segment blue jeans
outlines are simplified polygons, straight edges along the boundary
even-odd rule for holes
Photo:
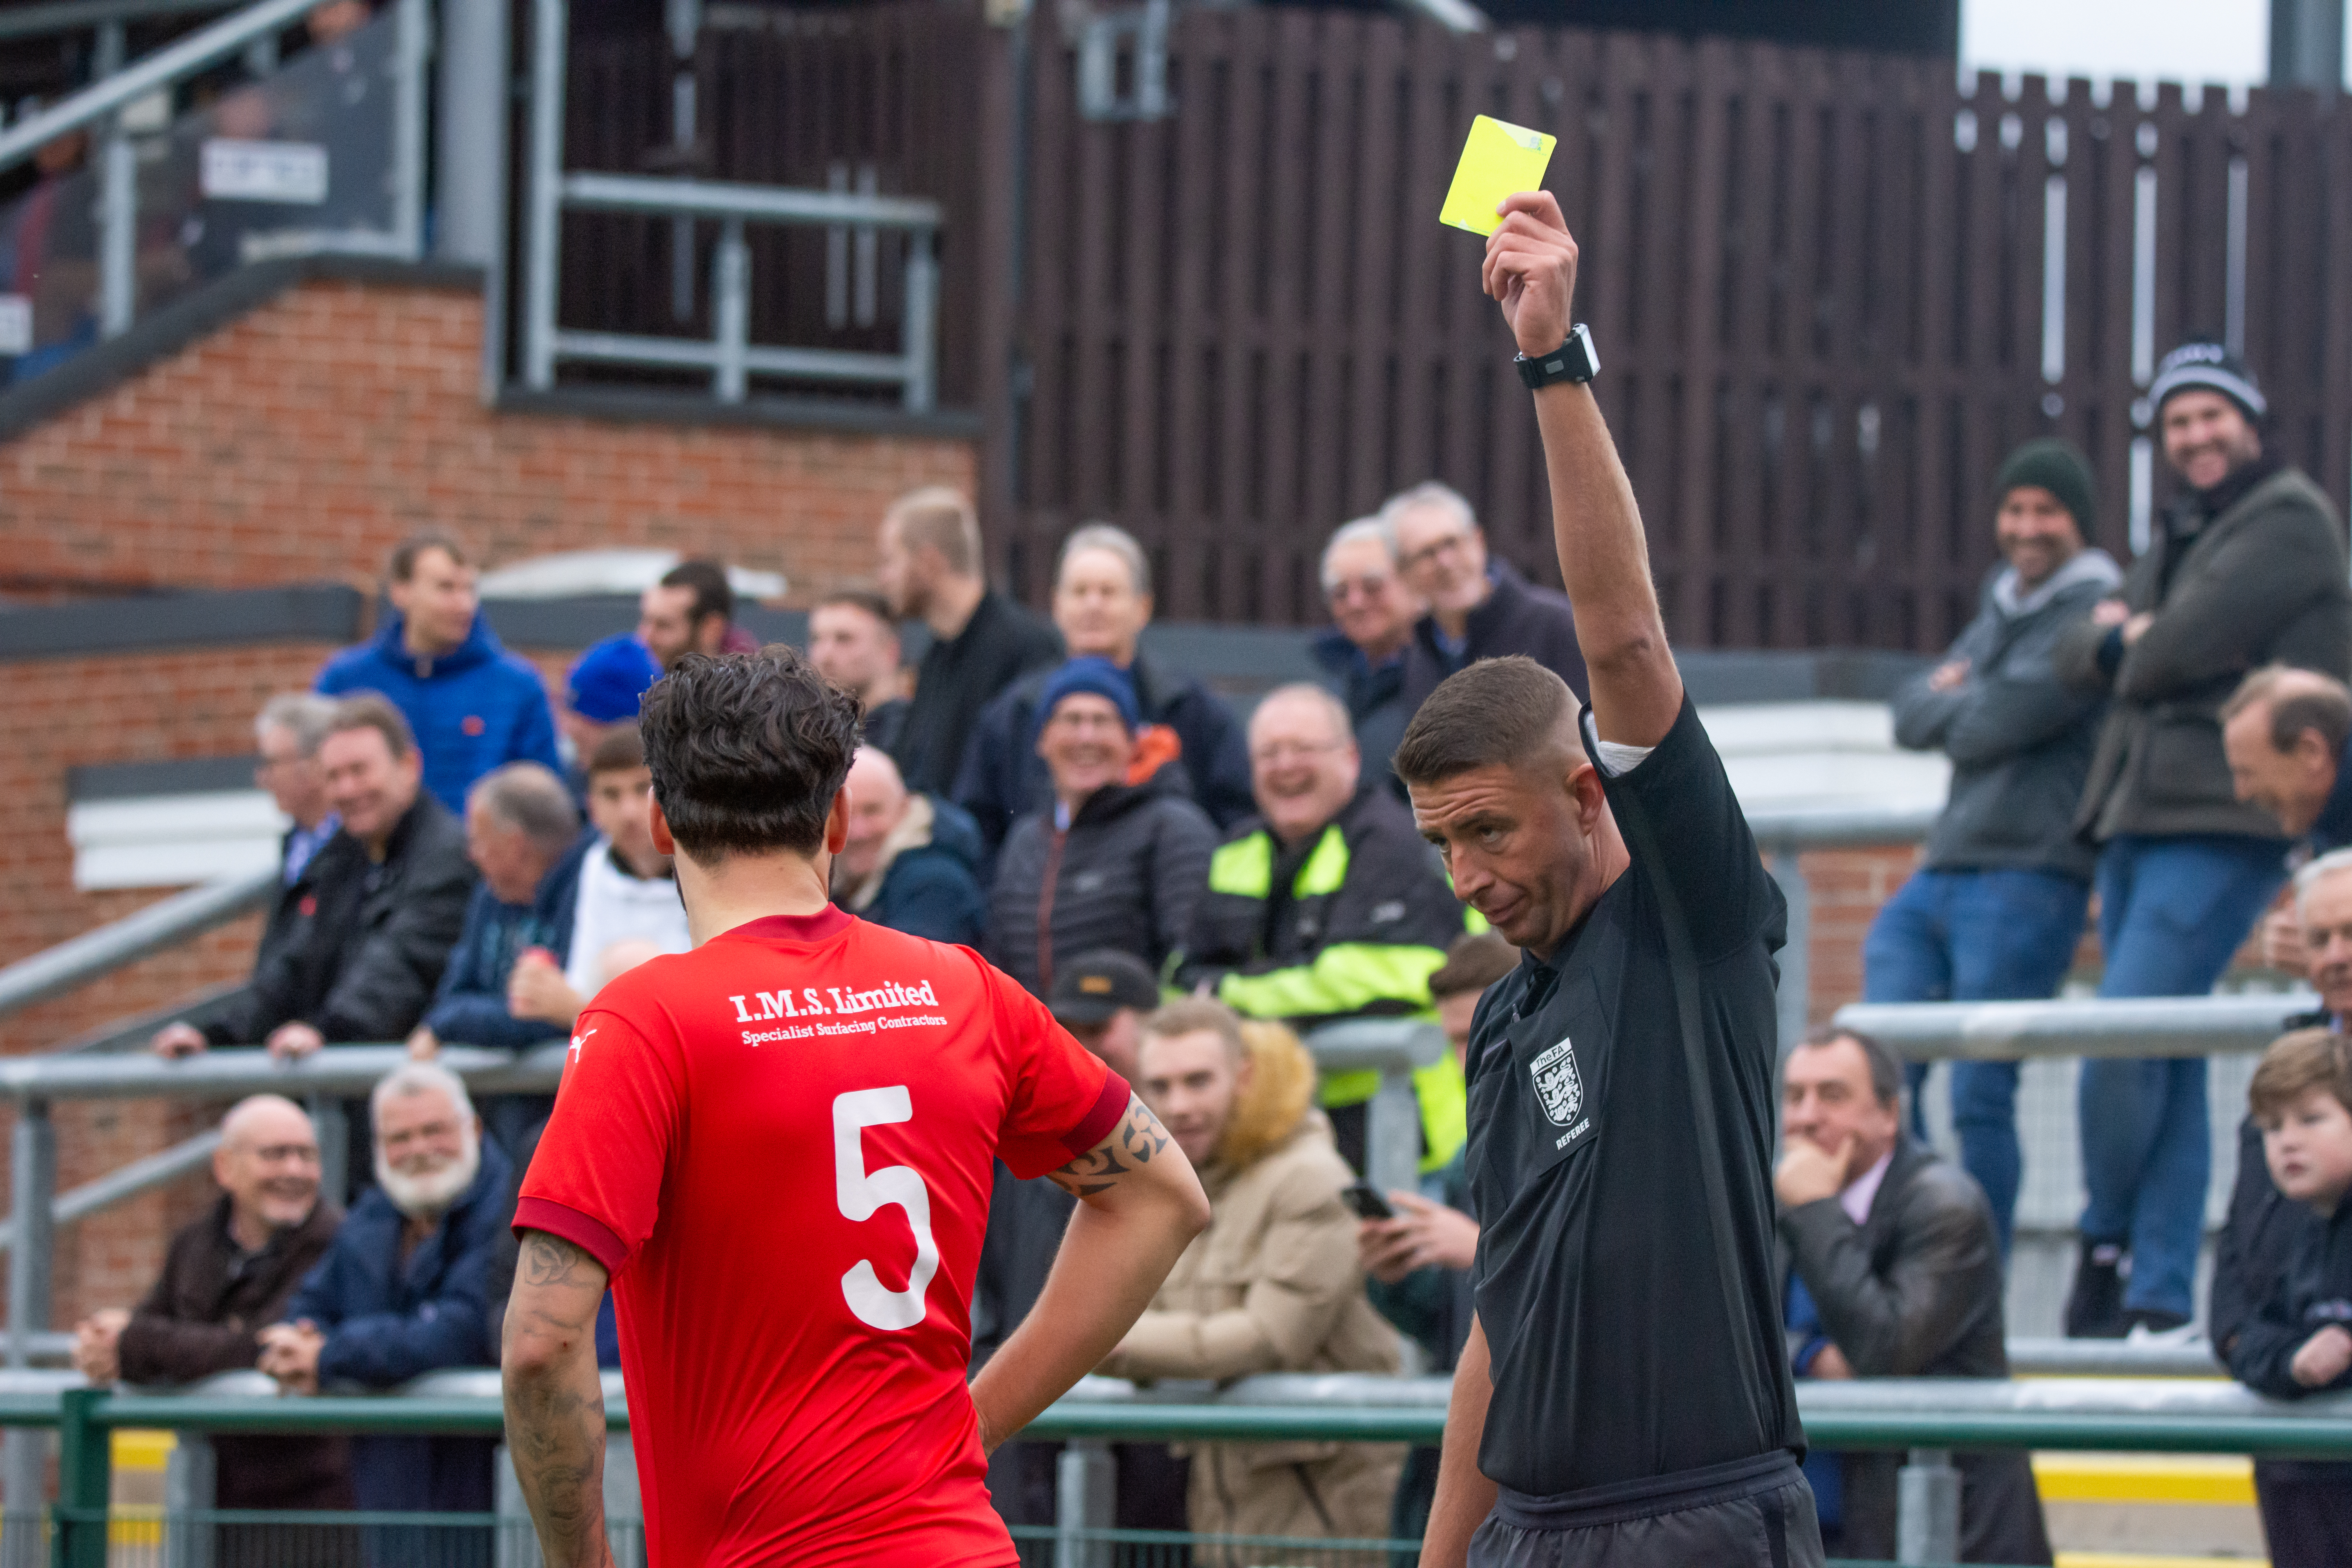
[[[2057,873],[2022,868],[1916,871],[1883,906],[1864,942],[1864,998],[1872,1003],[2041,999],[2053,995],[2069,970],[2085,921],[2088,884]],[[1954,1123],[1961,1143],[1962,1164],[1985,1190],[2007,1258],[2022,1169],[2014,1110],[2019,1066],[2013,1062],[1954,1061],[1951,1079]],[[1909,1064],[1915,1131],[1925,1138],[1918,1095],[1928,1064]]]
[[[2082,1063],[2077,1110],[2088,1201],[2080,1225],[2084,1241],[2124,1244],[2132,1259],[2125,1308],[2192,1317],[2192,1287],[2204,1216],[2210,1161],[2206,1061],[2200,1058],[2142,1059],[2089,1058]],[[2096,871],[2105,972],[2099,994],[2108,997],[2201,995],[2210,992],[2284,879],[2284,847],[2275,841],[2237,836],[2118,837],[2105,845]]]

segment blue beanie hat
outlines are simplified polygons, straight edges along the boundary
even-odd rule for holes
[[[1097,695],[1110,701],[1118,710],[1126,729],[1131,733],[1140,725],[1139,708],[1130,675],[1099,656],[1084,656],[1068,660],[1049,677],[1039,700],[1034,724],[1041,731],[1065,697],[1080,693]]]
[[[611,723],[636,717],[643,694],[662,674],[651,653],[631,635],[623,634],[609,637],[593,645],[571,668],[568,678],[568,700],[572,710],[593,722]]]

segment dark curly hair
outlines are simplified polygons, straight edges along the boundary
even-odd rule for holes
[[[822,847],[828,809],[843,784],[859,743],[863,710],[857,699],[835,689],[793,649],[779,643],[748,655],[688,656],[645,694],[638,723],[655,795],[679,849],[706,865],[731,852],[812,854]]]

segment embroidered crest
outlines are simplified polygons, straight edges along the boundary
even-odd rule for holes
[[[1557,1126],[1568,1126],[1577,1116],[1582,1105],[1583,1089],[1570,1038],[1565,1037],[1557,1044],[1538,1055],[1531,1065],[1531,1074],[1538,1097],[1549,1120]]]

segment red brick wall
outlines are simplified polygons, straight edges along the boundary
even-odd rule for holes
[[[488,411],[478,399],[479,293],[425,287],[316,281],[292,289],[214,334],[0,447],[0,576],[16,583],[226,587],[329,579],[372,584],[391,545],[420,525],[456,527],[497,563],[562,549],[642,544],[717,554],[740,564],[786,573],[798,603],[871,574],[873,527],[889,499],[920,483],[975,484],[975,447],[965,440],[728,426],[688,426]]]

